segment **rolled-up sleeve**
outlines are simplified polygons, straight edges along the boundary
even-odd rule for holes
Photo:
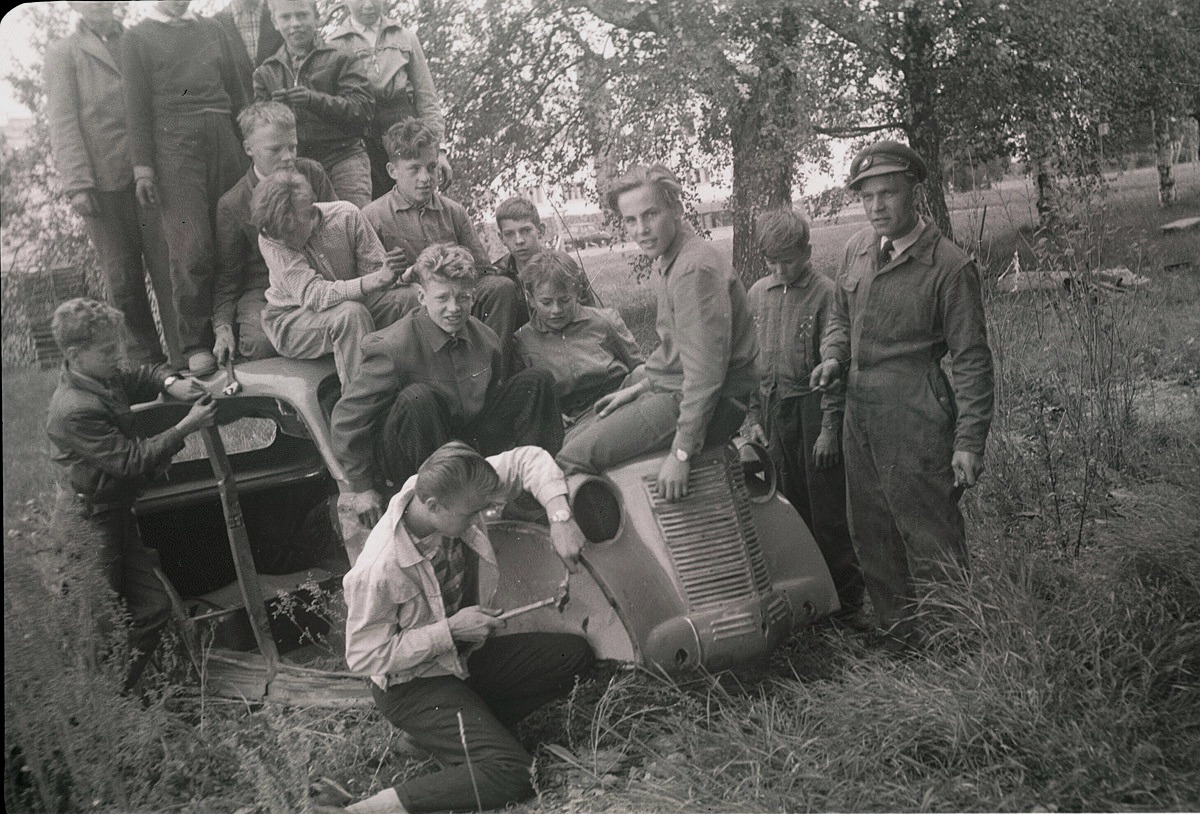
[[[673,448],[696,452],[704,440],[708,424],[715,410],[720,390],[724,384],[731,354],[732,309],[727,280],[719,268],[703,263],[671,271],[676,278],[668,283],[673,288],[675,344],[678,349],[683,372],[681,405]]]
[[[268,294],[268,300],[271,304],[284,307],[303,307],[313,311],[322,311],[346,301],[357,301],[363,298],[361,277],[348,280],[327,280],[314,269],[304,253],[290,248],[279,242],[260,235],[259,246],[268,268],[271,288]]]
[[[376,567],[352,570],[344,577],[343,586],[347,610],[346,635],[346,661],[350,670],[364,675],[381,676],[391,673],[412,670],[456,648],[446,619],[411,628],[401,628],[399,623],[405,603],[425,601],[419,588],[400,569],[381,564]],[[374,533],[381,533],[378,526]]]
[[[554,497],[567,495],[568,491],[564,474],[549,452],[537,446],[521,446],[487,459],[500,477],[503,495],[509,499],[514,498],[523,490],[529,491],[544,506]]]

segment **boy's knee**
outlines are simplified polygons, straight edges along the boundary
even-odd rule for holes
[[[334,339],[339,340],[356,337],[363,337],[374,331],[374,321],[367,307],[363,303],[347,301],[339,304],[330,310],[331,323],[331,331]]]
[[[247,331],[244,326],[238,340],[238,352],[244,361],[253,361],[275,357],[279,355],[277,351],[262,330],[256,326],[255,330]]]
[[[531,770],[533,762],[532,757],[522,749],[514,745],[513,749],[504,752],[493,757],[484,768],[488,776],[487,789],[480,788],[481,803],[485,809],[500,808],[529,798],[533,793]]]

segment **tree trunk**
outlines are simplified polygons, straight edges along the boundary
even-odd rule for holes
[[[933,62],[934,34],[925,23],[920,6],[915,4],[906,12],[904,26],[904,82],[910,113],[906,134],[910,145],[926,163],[928,174],[926,185],[927,201],[932,219],[943,235],[953,240],[953,228],[947,203],[941,161],[943,130],[936,106],[935,89],[938,84],[932,68]]]
[[[594,178],[600,207],[606,223],[614,222],[614,216],[608,208],[606,193],[617,176],[618,170],[611,146],[613,142],[610,112],[612,108],[612,99],[607,84],[602,57],[588,51],[580,65],[579,71],[580,89],[580,102],[585,124],[588,144],[592,157]]]
[[[1171,138],[1171,117],[1166,110],[1152,110],[1150,112],[1155,145],[1159,183],[1159,201],[1161,207],[1171,207],[1176,203],[1177,197],[1174,165],[1178,151],[1177,142]]]
[[[794,144],[798,124],[794,97],[796,76],[780,53],[798,36],[795,15],[785,12],[776,23],[763,23],[773,28],[778,46],[762,46],[755,60],[758,75],[748,97],[728,111],[733,172],[731,206],[734,229],[732,259],[733,268],[748,286],[768,272],[758,247],[754,223],[757,215],[771,209],[792,205],[792,197],[796,150]]]

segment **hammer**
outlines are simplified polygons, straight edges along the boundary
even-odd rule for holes
[[[241,386],[235,375],[232,353],[230,353],[226,363],[226,382],[222,392],[224,396],[232,396],[236,394],[241,390]]]
[[[503,621],[516,617],[541,608],[553,606],[561,613],[569,601],[569,572],[565,572],[563,581],[558,585],[555,595],[502,613],[497,618]]]

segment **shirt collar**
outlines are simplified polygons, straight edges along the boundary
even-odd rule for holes
[[[164,13],[158,9],[156,4],[147,13],[147,18],[169,25],[178,25],[185,21],[189,22],[197,19],[196,15],[190,8],[177,18]]]
[[[417,476],[413,475],[405,483],[399,492],[391,500],[383,517],[371,532],[371,537],[381,532],[389,533],[395,549],[396,562],[402,567],[413,567],[425,558],[402,520],[404,512],[415,496]],[[495,565],[496,558],[484,529],[477,521],[459,538],[483,559]]]
[[[468,330],[471,319],[469,315],[463,327],[457,334],[449,334],[434,323],[428,314],[427,310],[422,309],[415,319],[418,328],[434,352],[440,351],[447,345],[456,340],[473,346]]]
[[[442,206],[439,193],[435,190],[431,195],[430,199],[424,204],[419,204],[411,200],[408,196],[401,192],[398,186],[394,185],[391,192],[392,198],[392,203],[395,211],[406,211],[416,209],[418,210],[423,209],[440,210]]]
[[[540,333],[546,334],[553,333],[565,333],[567,329],[574,325],[584,321],[586,318],[584,311],[585,306],[579,304],[576,309],[576,315],[562,330],[556,330],[546,327],[541,320],[536,314],[530,314],[530,324]]]
[[[805,289],[812,283],[814,272],[811,266],[797,279],[790,283],[784,280],[782,276],[778,272],[774,272],[769,276],[768,289],[784,286],[800,289]]]
[[[68,362],[64,360],[62,370],[61,379],[75,387],[109,399],[113,398],[113,392],[107,383],[72,369]]]
[[[661,274],[666,275],[686,242],[696,236],[695,229],[687,221],[682,221],[674,239],[662,256],[655,261],[655,265]]]
[[[897,257],[910,248],[915,244],[926,226],[924,219],[918,216],[917,221],[912,230],[901,237],[892,239],[893,251],[892,257]],[[880,245],[882,248],[883,242],[889,238],[880,238]]]
[[[118,36],[125,30],[120,22],[114,19],[110,23],[102,25],[93,25],[81,19],[79,25],[81,29],[94,35],[102,40],[106,40],[114,36]]]

